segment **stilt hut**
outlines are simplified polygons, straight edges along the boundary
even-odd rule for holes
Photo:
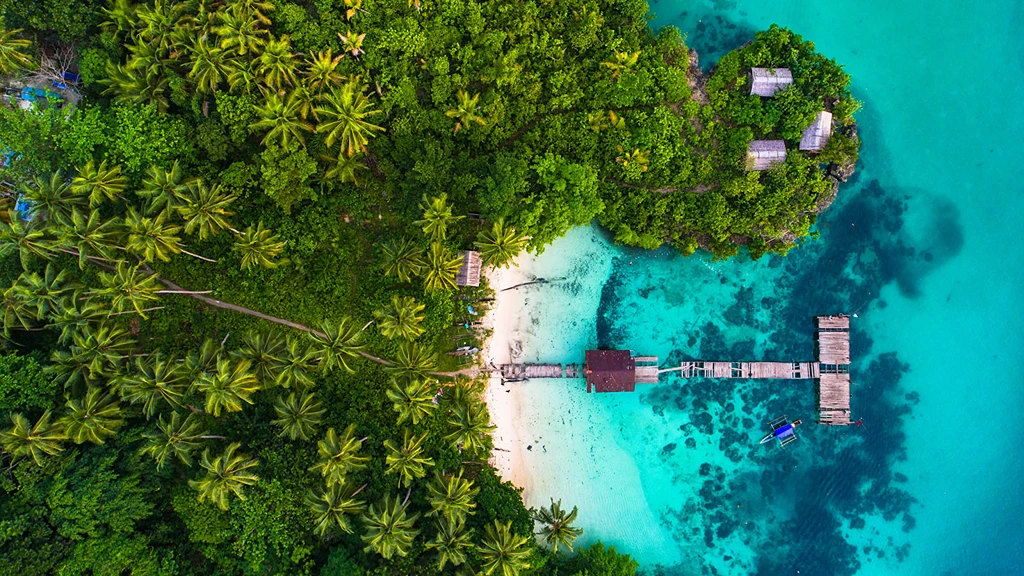
[[[475,251],[465,251],[463,254],[463,261],[456,277],[456,284],[459,286],[470,286],[474,287],[479,286],[482,263],[481,255]]]
[[[769,168],[774,165],[784,163],[786,158],[786,148],[784,140],[756,140],[751,142],[748,148],[747,165],[747,170],[764,170]]]
[[[804,130],[799,145],[799,149],[804,151],[819,152],[825,147],[832,133],[832,113],[825,111],[821,111],[816,116],[814,122]]]
[[[793,77],[791,71],[786,68],[751,68],[751,95],[755,95],[765,97],[771,97],[781,90],[793,83]]]
[[[628,350],[587,350],[584,372],[587,383],[587,392],[633,392],[635,388],[635,362]]]

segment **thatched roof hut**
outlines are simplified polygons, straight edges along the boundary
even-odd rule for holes
[[[786,156],[786,149],[784,140],[756,140],[751,142],[748,149],[747,162],[747,170],[764,170],[769,168],[773,165],[785,162]]]
[[[479,252],[473,251],[465,251],[463,254],[463,261],[456,277],[456,284],[459,286],[470,286],[474,287],[479,286],[482,264],[482,260]]]
[[[804,130],[799,146],[799,150],[819,152],[825,147],[832,133],[832,113],[825,111],[821,111],[817,115],[813,123]]]
[[[793,77],[791,71],[786,68],[751,68],[751,95],[756,95],[764,97],[770,97],[787,86],[793,83]]]

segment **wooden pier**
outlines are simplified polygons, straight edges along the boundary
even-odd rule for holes
[[[632,352],[624,350],[587,350],[586,363],[582,368],[575,364],[507,364],[491,368],[491,372],[498,372],[503,380],[510,382],[524,381],[533,378],[586,378],[588,392],[633,392],[636,384],[657,384],[661,373],[678,372],[682,378],[695,378],[815,380],[817,390],[818,422],[827,425],[850,425],[850,370],[849,315],[816,316],[815,345],[817,360],[804,362],[754,362],[686,361],[675,367],[660,369],[656,356],[634,356]]]
[[[816,362],[722,362],[694,361],[682,362],[680,366],[661,370],[665,372],[679,371],[682,378],[702,377],[709,378],[796,379],[815,379],[817,384],[818,423],[830,425],[850,425],[850,372],[849,317],[845,315],[833,316],[820,316],[816,318]]]

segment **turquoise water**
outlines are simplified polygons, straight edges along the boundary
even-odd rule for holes
[[[666,380],[632,395],[586,395],[579,381],[534,381],[523,385],[521,413],[531,431],[524,463],[535,478],[527,497],[537,506],[553,496],[579,508],[586,541],[600,539],[634,555],[648,568],[670,574],[1024,574],[1024,456],[1024,396],[1021,287],[1024,264],[1024,185],[1018,171],[1024,122],[1024,57],[1018,37],[1024,17],[1020,0],[975,3],[904,1],[814,2],[803,0],[654,1],[655,25],[674,24],[686,32],[706,67],[717,56],[773,22],[793,28],[845,65],[865,106],[859,117],[865,145],[859,173],[820,222],[822,237],[781,259],[724,263],[616,248],[596,229],[577,229],[525,266],[555,283],[528,288],[524,360],[577,363],[588,346],[627,348],[674,363],[682,359],[811,359],[814,314],[857,311],[853,335],[853,414],[864,426],[836,429],[810,424],[799,429],[801,440],[783,452],[757,445],[767,419],[780,413],[813,421],[813,384]]]

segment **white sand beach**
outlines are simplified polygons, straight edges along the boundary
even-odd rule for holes
[[[503,385],[499,375],[493,374],[488,383],[485,396],[492,422],[497,428],[493,434],[494,449],[492,462],[501,477],[528,491],[530,487],[530,476],[523,462],[522,453],[524,446],[523,440],[528,434],[522,428],[524,424],[520,408],[521,387],[513,385]],[[524,302],[519,290],[500,291],[507,288],[533,280],[533,276],[526,270],[519,267],[508,269],[490,269],[485,274],[491,287],[496,292],[494,304],[484,319],[484,325],[493,332],[481,351],[486,365],[497,366],[509,363],[521,353],[521,314]],[[521,263],[527,263],[532,258],[524,252],[516,260]]]

